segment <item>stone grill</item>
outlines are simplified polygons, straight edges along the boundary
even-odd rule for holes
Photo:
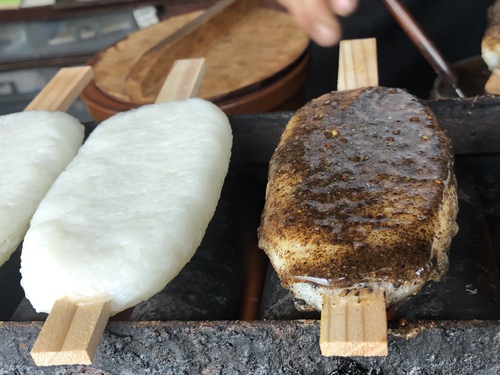
[[[256,231],[263,202],[269,159],[290,116],[291,112],[232,116],[234,139],[232,163],[218,208],[200,248],[191,262],[164,290],[149,300],[113,318],[108,324],[92,366],[36,367],[28,354],[46,317],[34,312],[19,286],[19,250],[0,269],[1,290],[0,295],[0,374],[316,374],[500,374],[498,350],[500,343],[500,280],[497,260],[500,255],[500,133],[497,122],[500,117],[500,99],[485,96],[465,99],[441,99],[427,102],[453,141],[459,192],[459,234],[452,242],[450,271],[441,283],[430,283],[420,293],[389,310],[389,356],[380,358],[325,358],[320,355],[318,342],[319,326],[317,313],[299,313],[294,309],[291,295],[279,286],[279,281],[264,255],[257,247]],[[90,133],[96,124],[87,124]]]

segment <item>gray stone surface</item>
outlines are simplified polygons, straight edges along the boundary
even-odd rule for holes
[[[152,374],[345,374],[349,375],[402,374],[422,375],[433,374],[500,374],[500,368],[500,323],[496,321],[419,322],[399,323],[390,329],[389,340],[389,356],[365,358],[321,357],[318,346],[319,322],[315,320],[298,321],[218,322],[146,322],[127,323],[117,322],[109,323],[97,352],[92,366],[68,366],[36,367],[30,358],[29,351],[40,330],[41,323],[26,323],[8,322],[0,324],[0,374]]]

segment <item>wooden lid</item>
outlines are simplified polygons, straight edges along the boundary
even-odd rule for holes
[[[228,33],[206,43],[197,43],[197,51],[178,49],[176,56],[171,56],[172,60],[184,58],[205,57],[207,65],[207,72],[197,96],[213,101],[224,100],[250,92],[270,80],[302,57],[308,46],[309,40],[307,35],[297,27],[287,13],[265,8],[256,7],[246,13]],[[128,81],[137,69],[139,60],[148,61],[144,56],[153,56],[151,52],[167,38],[204,13],[199,11],[173,17],[147,28],[134,33],[96,55],[89,63],[93,66],[95,86],[106,95],[120,102],[135,104],[153,103],[158,91],[155,86],[148,87],[149,91],[144,97],[133,97],[127,87]],[[163,82],[170,68],[164,65],[161,70],[163,77],[155,77],[155,81]]]

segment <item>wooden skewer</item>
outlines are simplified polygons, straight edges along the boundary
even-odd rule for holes
[[[31,351],[31,355],[36,365],[40,366],[78,364],[90,364],[100,341],[111,312],[110,302],[106,301],[79,302],[63,298],[56,301]]]
[[[194,59],[189,59],[177,60],[174,64],[161,89],[156,99],[155,103],[161,103],[171,101],[188,99],[196,96],[206,71],[206,64],[204,58],[198,58]]]
[[[77,358],[83,356],[82,347],[86,347],[87,354],[96,348],[99,338],[99,330],[103,331],[109,312],[109,305],[105,303],[93,304],[73,304],[67,299],[63,299],[56,302],[31,352],[32,357],[37,365],[49,365],[53,361],[60,361],[60,355],[72,358],[69,362],[78,363]],[[66,111],[93,77],[93,73],[90,66],[79,67],[61,68],[58,72],[25,109],[25,111],[35,110]],[[72,325],[73,320],[79,321],[81,325]],[[49,329],[55,326],[59,329]]]
[[[38,366],[82,364],[91,364],[96,351],[111,313],[111,303],[105,300],[83,301],[74,300],[67,296],[56,301],[31,351],[32,358]],[[205,59],[182,60],[176,61],[167,78],[156,101],[158,103],[174,100],[182,100],[195,96],[199,87],[205,71]]]
[[[489,94],[498,95],[500,95],[500,69],[494,69],[491,75],[485,85],[485,92]]]
[[[320,333],[320,347],[323,355],[328,356],[383,356],[388,355],[387,340],[386,304],[383,290],[374,291],[365,288],[357,290],[353,290],[341,296],[325,295],[323,299],[323,306]]]
[[[58,72],[33,100],[28,105],[24,111],[36,110],[59,111],[66,111],[76,99],[93,77],[92,67],[88,66],[78,67],[61,68]]]
[[[320,346],[323,356],[383,356],[388,355],[386,305],[384,291],[380,289],[374,290],[367,288],[346,291],[338,296],[326,293],[323,297],[320,332]],[[338,90],[347,90],[361,87],[378,85],[378,77],[375,39],[341,41],[340,45]]]
[[[373,37],[368,39],[346,40],[340,42],[339,47],[339,63],[337,85],[337,91],[353,89],[361,87],[374,86],[378,85],[378,72],[377,59],[376,42]]]

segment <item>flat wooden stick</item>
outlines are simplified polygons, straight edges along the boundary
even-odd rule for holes
[[[90,364],[98,346],[111,312],[110,303],[106,301],[95,301],[86,303],[72,301],[67,298],[62,298],[55,303],[31,351],[31,355],[36,365],[41,366],[79,364]]]
[[[111,309],[109,301],[101,300],[84,302],[70,299],[66,297],[56,301],[31,351],[31,355],[36,364],[40,366],[81,364],[91,364],[110,315]],[[169,101],[186,99],[196,95],[205,71],[205,59],[189,59],[176,61],[173,68],[164,83],[156,102],[159,103]]]
[[[92,67],[88,66],[63,68],[58,71],[58,72],[25,109],[25,111],[34,110],[61,111],[66,111],[76,99],[93,77]]]
[[[388,355],[386,305],[384,291],[364,288],[356,290],[350,290],[338,296],[326,293],[323,297],[323,304],[321,317],[320,340],[321,353],[325,356],[383,356]],[[348,90],[362,87],[378,85],[378,79],[376,45],[375,39],[341,41],[340,48],[338,82],[338,90]]]
[[[378,85],[378,73],[377,60],[376,41],[373,37],[368,39],[346,40],[340,42],[339,49],[339,66],[337,86],[338,91],[353,89],[361,87],[374,86]]]
[[[485,85],[485,92],[489,94],[498,95],[500,95],[500,69],[494,69],[491,75]]]
[[[190,59],[176,60],[163,85],[156,99],[156,103],[187,99],[196,96],[206,71],[206,64],[204,58],[199,58],[195,59]]]
[[[384,356],[388,354],[387,337],[386,304],[383,290],[373,291],[363,287],[363,289],[350,291],[340,296],[325,294],[323,298],[323,306],[321,318],[320,339],[320,346],[323,356]]]
[[[110,304],[104,300],[91,303],[77,303],[64,298],[56,301],[31,351],[31,355],[35,363],[40,366],[45,366],[57,364],[90,364],[99,342],[110,314]],[[33,110],[66,111],[71,105],[92,78],[93,74],[90,66],[62,68],[58,72],[25,109],[25,111]]]

